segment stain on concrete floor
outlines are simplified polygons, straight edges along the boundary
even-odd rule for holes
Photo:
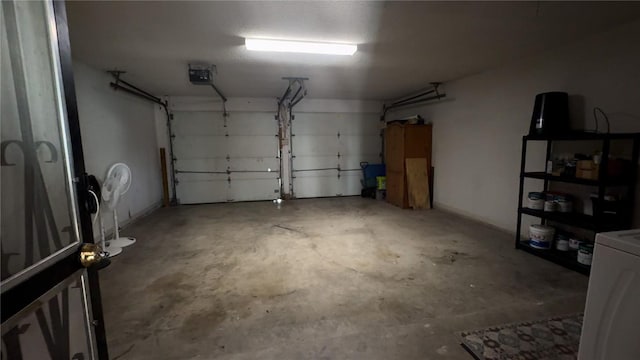
[[[580,311],[584,305],[587,283],[586,277],[513,249],[513,240],[510,234],[437,210],[418,211],[402,210],[382,202],[358,198],[290,200],[279,209],[269,202],[200,205],[161,209],[122,232],[138,238],[138,242],[115,259],[110,267],[101,271],[101,284],[111,358],[129,359],[471,359],[458,344],[456,332],[503,323],[535,319]]]

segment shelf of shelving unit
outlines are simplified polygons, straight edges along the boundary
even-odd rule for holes
[[[582,264],[577,261],[577,255],[576,251],[559,251],[554,249],[542,250],[533,248],[525,241],[521,241],[516,244],[517,248],[553,262],[583,274],[589,275],[590,271],[590,266]]]
[[[615,218],[598,212],[592,216],[583,214],[575,213],[546,212],[523,207],[524,180],[528,178],[544,180],[544,192],[549,191],[549,182],[560,182],[598,187],[598,197],[602,202],[607,187],[614,186],[628,186],[627,196],[631,199],[635,199],[635,188],[637,180],[637,170],[640,147],[640,133],[619,133],[609,134],[582,132],[573,132],[568,134],[550,136],[534,135],[522,136],[522,155],[520,177],[518,212],[515,247],[522,250],[584,274],[589,274],[591,268],[577,262],[574,252],[563,252],[555,250],[541,250],[530,247],[527,241],[522,239],[522,216],[527,215],[540,218],[543,225],[550,221],[556,223],[577,227],[597,232],[627,229],[631,227],[631,211],[626,215]],[[552,141],[578,141],[582,140],[595,140],[603,142],[602,153],[602,159],[600,167],[599,180],[584,179],[564,176],[557,176],[544,172],[525,172],[527,141],[547,141],[546,160],[550,159]],[[632,163],[634,167],[630,173],[631,175],[625,178],[609,178],[606,171],[611,140],[633,140]]]
[[[623,226],[612,221],[610,217],[597,220],[594,216],[572,212],[571,213],[551,212],[547,212],[540,210],[525,208],[520,208],[519,210],[520,214],[524,214],[572,226],[595,231],[609,231],[622,230]]]
[[[639,137],[640,133],[609,133],[577,132],[572,132],[562,135],[526,135],[522,138],[529,141],[570,141],[593,140],[629,140]]]
[[[528,178],[538,179],[551,181],[577,184],[593,186],[598,186],[602,184],[606,186],[620,186],[627,185],[628,180],[624,178],[609,178],[604,182],[597,180],[579,178],[575,177],[561,176],[552,175],[544,172],[524,172],[521,176]]]

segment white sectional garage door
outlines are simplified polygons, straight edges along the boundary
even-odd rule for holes
[[[237,201],[270,200],[279,197],[279,172],[277,125],[273,113],[261,112],[232,112],[225,122],[222,112],[204,111],[173,112],[172,130],[174,135],[174,155],[176,159],[176,189],[178,201],[182,204],[192,204]]]
[[[292,122],[293,186],[294,197],[302,198],[359,195],[361,190],[361,183],[362,173],[360,167],[360,162],[381,163],[381,138],[379,132],[379,116],[375,114],[355,113],[294,113],[295,118]]]

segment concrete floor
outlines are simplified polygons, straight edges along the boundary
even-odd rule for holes
[[[101,271],[103,300],[111,359],[472,359],[460,346],[456,332],[505,323],[537,319],[583,311],[588,278],[514,249],[512,235],[438,210],[424,211],[401,210],[383,202],[358,198],[336,198],[288,201],[279,209],[270,202],[185,206],[160,210],[125,230],[124,234],[138,237],[138,243],[115,259],[111,266]]]

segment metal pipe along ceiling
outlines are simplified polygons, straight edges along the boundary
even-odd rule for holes
[[[439,90],[440,83],[432,83],[432,88],[420,92],[414,95],[410,95],[403,97],[398,100],[394,101],[389,105],[385,104],[383,107],[383,112],[381,118],[382,121],[385,121],[387,112],[390,110],[395,109],[406,106],[419,104],[433,100],[438,100],[446,97],[446,93],[440,93]],[[427,95],[435,94],[436,95],[429,96]]]

